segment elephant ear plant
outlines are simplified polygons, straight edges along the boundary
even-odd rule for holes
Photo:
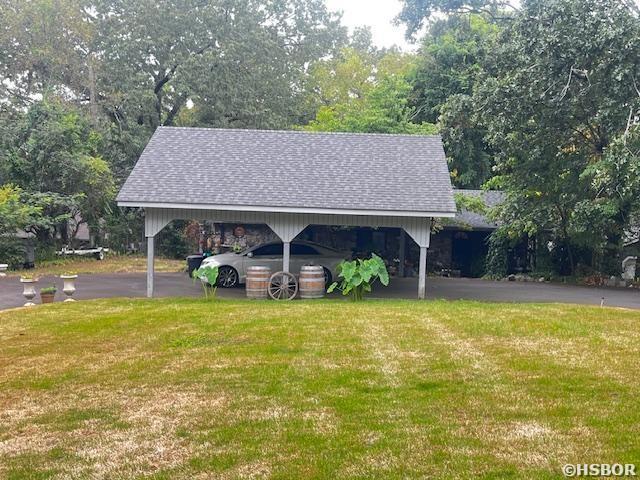
[[[199,280],[202,284],[205,296],[206,299],[215,298],[217,288],[217,284],[219,269],[217,266],[202,266],[192,272],[192,278],[194,283]]]
[[[351,261],[343,261],[339,266],[339,276],[340,280],[329,286],[327,293],[331,293],[337,288],[342,291],[343,296],[350,295],[354,301],[358,301],[363,300],[364,294],[372,292],[372,286],[377,279],[382,285],[387,286],[389,283],[389,275],[383,260],[378,256],[373,253],[371,259],[358,259]]]

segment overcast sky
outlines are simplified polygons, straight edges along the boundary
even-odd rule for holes
[[[401,2],[398,0],[326,0],[327,5],[331,11],[344,11],[343,19],[343,23],[352,29],[357,26],[367,25],[372,28],[373,38],[375,44],[380,47],[389,47],[395,44],[399,46],[406,51],[414,50],[416,48],[404,40],[404,27],[393,25],[393,20],[401,9]]]

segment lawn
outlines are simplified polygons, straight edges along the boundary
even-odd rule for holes
[[[514,305],[455,302],[370,301],[359,304],[337,301],[277,303],[273,302],[172,300],[111,300],[62,304],[0,313],[0,478],[134,478],[146,476],[157,479],[226,478],[559,478],[564,463],[640,463],[640,311],[556,305]]]
[[[66,257],[38,262],[36,268],[28,270],[9,271],[7,275],[16,276],[27,273],[34,276],[57,275],[69,272],[80,274],[123,273],[135,273],[146,272],[146,257],[139,255],[125,255],[107,254],[104,260],[99,261],[92,257]],[[186,260],[155,258],[155,271],[160,272],[181,272],[186,270]]]

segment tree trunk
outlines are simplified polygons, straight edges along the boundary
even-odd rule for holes
[[[98,117],[99,113],[97,99],[97,91],[95,69],[94,62],[94,58],[93,54],[90,54],[88,61],[89,87],[90,107],[90,114],[92,126],[95,127],[98,125]]]

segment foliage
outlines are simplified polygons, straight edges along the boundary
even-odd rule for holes
[[[411,90],[411,86],[402,74],[390,74],[384,76],[366,90],[361,97],[353,97],[343,103],[320,107],[314,119],[304,129],[311,131],[410,134],[421,134],[428,135],[437,133],[436,126],[426,122],[417,124],[412,121],[414,110],[409,104],[408,96]]]
[[[25,261],[25,250],[21,240],[13,236],[5,235],[0,235],[0,263],[8,264],[10,269],[17,269],[23,266]]]
[[[177,220],[172,222],[161,230],[156,237],[156,248],[157,253],[168,258],[185,259],[188,255],[193,253],[191,243],[185,235],[185,228],[188,222],[181,220]]]
[[[425,20],[430,19],[442,13],[455,14],[467,14],[471,12],[481,14],[488,15],[495,19],[501,19],[505,17],[505,10],[513,10],[514,2],[507,0],[402,0],[403,6],[402,10],[396,19],[397,22],[405,24],[407,37],[412,38],[425,24]]]
[[[111,249],[118,253],[129,253],[138,251],[140,244],[144,239],[144,212],[142,209],[122,208],[113,208],[110,214],[106,217],[104,227],[108,234],[105,244]]]
[[[352,47],[342,50],[339,56],[318,62],[312,66],[307,84],[307,101],[315,113],[314,118],[303,129],[313,131],[371,133],[414,133],[433,134],[437,129],[431,124],[417,124],[413,122],[414,111],[409,104],[408,98],[411,88],[406,79],[407,74],[413,67],[415,58],[394,51],[384,52],[361,50]]]
[[[358,259],[351,261],[344,261],[339,264],[339,276],[342,280],[331,284],[326,293],[331,293],[337,288],[342,291],[343,296],[350,295],[354,301],[360,301],[364,299],[364,294],[372,292],[372,287],[376,280],[379,280],[382,285],[387,286],[389,283],[389,275],[383,260],[378,256],[373,253],[370,259]]]
[[[151,10],[145,2],[124,2],[116,0],[102,0],[95,3],[98,34],[96,48],[104,59],[105,68],[99,81],[99,89],[104,91],[106,112],[128,128],[133,123],[143,123],[153,129],[159,125],[188,124],[202,125],[270,128],[286,126],[296,114],[298,96],[308,63],[325,56],[346,40],[346,33],[337,16],[328,12],[322,1],[302,2],[291,0],[242,0],[233,2],[215,1],[204,5],[198,0],[166,0],[155,2]]]
[[[0,186],[0,263],[6,263],[12,268],[17,268],[24,263],[24,248],[20,240],[15,235],[18,231],[28,228],[28,225],[35,223],[39,217],[43,208],[23,202],[23,193],[20,188],[10,184]]]
[[[489,236],[488,243],[488,251],[486,259],[485,268],[486,274],[489,278],[500,279],[504,278],[508,274],[509,266],[509,252],[513,245],[514,241],[503,229],[498,229]]]
[[[476,196],[466,195],[462,193],[458,192],[454,192],[454,198],[456,206],[458,212],[462,211],[466,211],[484,215],[487,214],[488,210],[483,198],[480,196]]]
[[[96,230],[99,220],[108,213],[115,194],[115,184],[108,165],[98,154],[100,137],[76,109],[56,100],[47,99],[35,103],[23,114],[17,116],[12,126],[7,128],[8,134],[0,140],[0,161],[2,165],[0,172],[0,181],[11,182],[23,189],[22,202],[41,211],[41,217],[27,226],[27,230],[35,234],[41,241],[50,241],[58,235],[66,243],[74,237],[80,222],[86,222]]]
[[[492,53],[495,40],[499,31],[497,26],[489,21],[485,16],[471,14],[451,17],[434,21],[422,43],[416,67],[411,73],[409,80],[412,86],[411,103],[416,110],[415,121],[438,122],[442,134],[453,183],[460,188],[479,188],[491,175],[492,157],[493,153],[483,138],[487,132],[471,113],[474,107],[472,100],[475,85],[482,76],[487,59]]]
[[[47,295],[54,294],[57,292],[57,288],[55,285],[51,285],[53,286],[43,288],[39,291],[43,295]]]
[[[640,110],[640,97],[634,86],[640,76],[636,60],[640,51],[640,25],[635,16],[622,4],[605,0],[532,0],[525,3],[509,29],[502,34],[489,77],[474,92],[476,110],[488,132],[486,138],[497,152],[495,174],[489,185],[507,191],[507,201],[500,207],[500,217],[511,232],[510,236],[548,231],[552,233],[552,240],[566,250],[571,275],[576,269],[575,247],[588,246],[597,252],[608,251],[614,258],[622,245],[622,231],[627,227],[632,211],[631,201],[620,201],[615,188],[598,188],[593,169],[602,170],[603,162],[615,165],[616,159],[605,154],[614,140],[626,131],[631,113]]]
[[[219,274],[219,266],[204,265],[192,271],[192,278],[195,284],[198,280],[203,287],[204,293],[206,299],[215,298],[217,287],[217,282]]]
[[[25,203],[21,197],[23,193],[19,187],[10,184],[0,186],[0,236],[11,235],[15,234],[17,230],[27,228],[28,225],[34,222],[42,210],[41,207]]]
[[[0,184],[11,181],[23,187],[28,193],[55,194],[61,202],[45,211],[49,225],[33,227],[42,242],[51,243],[53,237],[66,237],[66,226],[79,211],[94,236],[112,227],[109,242],[120,251],[125,248],[128,232],[139,230],[139,217],[120,214],[114,206],[112,193],[122,184],[158,125],[258,128],[289,128],[310,118],[305,87],[310,65],[330,57],[347,44],[347,31],[338,14],[328,11],[323,1],[275,0],[159,0],[154,2],[111,0],[36,0],[32,1],[8,0],[0,4],[0,136]],[[370,32],[363,28],[354,33],[354,45],[370,44]],[[77,174],[83,170],[88,174],[82,179]]]

